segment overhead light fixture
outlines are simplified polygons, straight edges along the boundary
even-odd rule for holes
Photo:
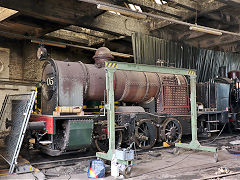
[[[142,14],[142,10],[140,6],[131,4],[128,4],[129,8],[134,11],[141,12]]]
[[[128,4],[130,9],[134,11],[138,11],[137,10],[133,4]]]
[[[160,5],[166,4],[167,2],[163,0],[155,0],[156,3]]]
[[[135,5],[135,7],[137,11],[142,13],[142,10],[140,6]]]
[[[194,26],[190,26],[189,28],[190,30],[202,32],[215,35],[221,36],[222,34],[222,32],[215,30],[213,30],[209,28],[209,29],[205,27]]]
[[[143,19],[147,18],[147,16],[143,14],[140,14],[140,13],[129,10],[121,9],[122,8],[117,8],[105,5],[99,4],[97,6],[98,9],[109,11],[112,11],[120,13],[120,14],[129,16],[139,19]]]

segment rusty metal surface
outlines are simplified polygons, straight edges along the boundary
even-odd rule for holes
[[[114,86],[115,100],[127,102],[141,102],[146,101],[153,97],[157,95],[159,91],[160,84],[158,75],[155,73],[138,72],[128,71],[123,71],[117,70],[114,75]],[[87,64],[85,65],[88,72],[88,90],[86,96],[86,100],[95,100],[99,101],[103,100],[105,87],[106,86],[105,77],[105,72],[104,68],[97,68],[95,65]]]
[[[115,91],[116,97],[119,101],[130,102],[143,102],[148,100],[153,97],[154,97],[158,94],[160,86],[160,84],[158,76],[156,73],[138,72],[128,71],[116,71],[115,76]]]
[[[111,52],[108,48],[104,47],[99,47],[101,48],[98,48],[93,57],[93,58],[95,61],[96,66],[99,68],[104,67],[105,63],[105,61],[109,61],[114,59],[114,58],[111,53]]]
[[[59,98],[59,106],[82,106],[83,104],[83,81],[84,73],[81,69],[80,71],[78,70],[82,67],[81,66],[78,62],[71,62],[54,61],[57,65],[59,81],[59,86],[58,92],[59,90],[58,96],[59,94],[58,100]]]
[[[185,77],[184,76],[174,75],[160,75],[160,77],[162,84],[162,88],[158,98],[157,99],[157,112],[160,113],[166,113],[174,115],[178,114],[179,115],[185,115],[189,113],[189,101],[188,84]]]
[[[91,64],[87,64],[85,65],[88,73],[88,78],[87,76],[88,82],[87,88],[86,97],[87,100],[102,101],[104,98],[104,92],[106,88],[106,85],[105,72],[104,68],[97,68],[95,65]],[[79,70],[80,72],[80,69]]]
[[[85,75],[83,70],[81,64],[77,62],[66,62],[50,60],[48,64],[46,64],[44,69],[42,78],[43,86],[43,96],[41,96],[45,99],[41,102],[43,103],[42,109],[44,114],[50,114],[54,111],[56,106],[83,106],[83,91],[84,89],[83,84]]]
[[[45,65],[45,68],[43,72],[43,98],[45,98],[43,102],[43,114],[52,113],[55,109],[56,106],[81,106],[83,102],[83,99],[87,100],[100,101],[104,101],[104,92],[106,87],[105,70],[104,68],[100,68],[94,64],[84,64],[80,62],[69,62],[55,61],[51,60],[49,64]],[[157,98],[157,112],[162,113],[170,113],[185,114],[189,111],[188,94],[188,89],[187,82],[184,76],[178,76],[167,74],[154,73],[130,71],[125,71],[117,70],[114,75],[114,92],[116,101],[130,102],[134,102],[138,103],[147,101],[153,98]],[[53,80],[52,82],[49,78]]]

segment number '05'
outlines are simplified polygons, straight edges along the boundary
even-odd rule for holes
[[[54,77],[51,77],[47,78],[46,82],[47,84],[47,86],[52,86],[54,82]]]

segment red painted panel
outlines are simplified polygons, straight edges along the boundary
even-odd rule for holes
[[[53,116],[35,115],[31,115],[30,118],[30,122],[39,121],[46,121],[46,132],[49,134],[54,134],[54,121]]]

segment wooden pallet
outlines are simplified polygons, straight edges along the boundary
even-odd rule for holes
[[[69,106],[71,107],[63,106],[57,106],[56,109],[57,110],[53,112],[54,117],[55,116],[68,115],[76,115],[83,116],[84,114],[83,108],[80,106]]]

